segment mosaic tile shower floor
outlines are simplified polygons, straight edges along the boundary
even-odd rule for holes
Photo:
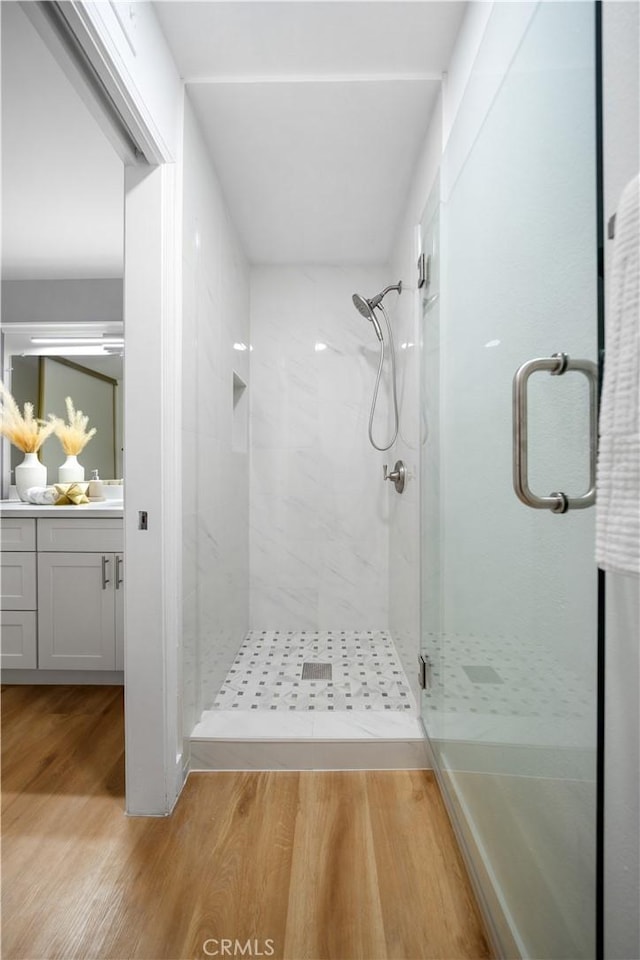
[[[412,711],[415,706],[408,682],[389,632],[384,631],[250,631],[243,643],[214,703],[214,710],[359,711]],[[302,680],[303,663],[332,664],[332,680]]]
[[[590,688],[590,670],[577,663],[573,669],[560,661],[551,648],[539,638],[535,647],[515,637],[472,635],[429,636],[424,651],[431,660],[431,684],[422,695],[422,715],[431,741],[507,744],[511,747],[532,746],[550,748],[549,756],[557,757],[560,745],[565,764],[574,763],[574,775],[579,778],[584,773],[575,773],[575,759],[581,751],[588,768],[592,751],[596,696]]]
[[[431,687],[423,696],[429,710],[445,710],[450,714],[458,713],[508,717],[542,718],[552,720],[579,720],[592,715],[595,691],[585,688],[585,682],[576,669],[568,669],[551,650],[544,648],[540,642],[534,647],[517,638],[497,636],[479,636],[449,635],[440,638],[431,636],[425,650],[432,661]]]

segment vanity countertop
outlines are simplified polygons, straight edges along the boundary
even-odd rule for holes
[[[58,517],[62,519],[73,517],[88,519],[107,518],[123,518],[123,503],[104,501],[86,504],[63,506],[31,504],[17,500],[0,500],[0,517]]]

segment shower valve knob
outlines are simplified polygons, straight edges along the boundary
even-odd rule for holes
[[[384,480],[388,480],[394,483],[395,488],[398,493],[402,493],[404,489],[406,477],[406,468],[403,462],[400,460],[395,463],[393,471],[389,473],[386,463],[383,467],[383,472]]]

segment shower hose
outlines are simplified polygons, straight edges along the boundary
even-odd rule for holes
[[[369,440],[375,449],[382,452],[391,448],[397,438],[399,427],[399,419],[397,395],[395,351],[392,329],[388,314],[383,305],[379,303],[379,308],[384,315],[389,339],[392,391],[394,418],[394,431],[391,440],[384,446],[377,445],[373,437],[373,424],[379,388],[385,361],[385,344],[384,339],[380,341],[380,357],[370,413],[368,431]]]

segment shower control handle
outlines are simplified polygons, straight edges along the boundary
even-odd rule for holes
[[[404,489],[406,478],[406,468],[402,460],[399,460],[395,463],[393,471],[389,472],[386,463],[383,467],[383,474],[384,480],[388,480],[394,483],[396,492],[402,493]]]

